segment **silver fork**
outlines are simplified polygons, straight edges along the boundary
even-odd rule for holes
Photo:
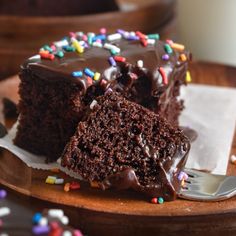
[[[232,197],[236,195],[236,176],[215,175],[207,173],[200,171],[189,169],[184,169],[184,172],[188,174],[189,178],[185,181],[185,185],[179,190],[178,197],[190,200],[201,201],[218,201],[227,199]]]

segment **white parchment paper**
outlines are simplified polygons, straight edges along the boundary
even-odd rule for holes
[[[217,174],[225,174],[226,170],[234,132],[236,117],[236,89],[232,89],[219,87],[210,86],[194,85],[192,84],[182,89],[182,97],[185,101],[186,108],[181,116],[180,123],[184,126],[188,126],[194,129],[198,132],[198,138],[192,145],[188,161],[187,162],[187,167],[203,170],[207,170]],[[48,170],[54,168],[58,168],[65,172],[71,176],[75,177],[73,173],[69,172],[64,168],[60,167],[59,163],[45,164],[45,158],[30,153],[14,145],[12,141],[16,133],[16,123],[5,137],[0,139],[0,147],[6,148],[13,153],[24,162],[27,166],[38,169]]]

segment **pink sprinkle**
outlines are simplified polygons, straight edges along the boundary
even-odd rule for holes
[[[87,35],[84,34],[82,37],[83,42],[84,41],[87,41],[88,39]]]
[[[101,28],[100,31],[101,34],[106,34],[107,31],[106,28]]]
[[[73,234],[75,235],[73,236],[83,236],[83,235],[80,230],[74,230]]]
[[[0,218],[0,229],[3,225],[3,222]]]
[[[55,45],[51,45],[51,49],[54,51],[56,51],[56,46]]]
[[[76,34],[73,32],[69,32],[70,37],[76,38]]]
[[[173,41],[170,39],[166,39],[166,43],[170,44],[169,45],[173,44]]]
[[[97,39],[96,42],[101,43],[102,43],[102,40],[101,39]]]

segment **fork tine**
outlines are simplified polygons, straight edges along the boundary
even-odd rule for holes
[[[202,177],[208,175],[208,174],[201,171],[199,171],[191,169],[184,169],[184,173],[185,171],[191,179],[191,176],[193,178]]]

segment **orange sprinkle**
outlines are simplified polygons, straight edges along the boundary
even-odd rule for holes
[[[70,183],[66,183],[64,186],[64,190],[65,192],[69,192],[70,190]]]
[[[182,62],[183,60],[183,62],[187,60],[187,58],[185,54],[181,54],[179,57]]]

